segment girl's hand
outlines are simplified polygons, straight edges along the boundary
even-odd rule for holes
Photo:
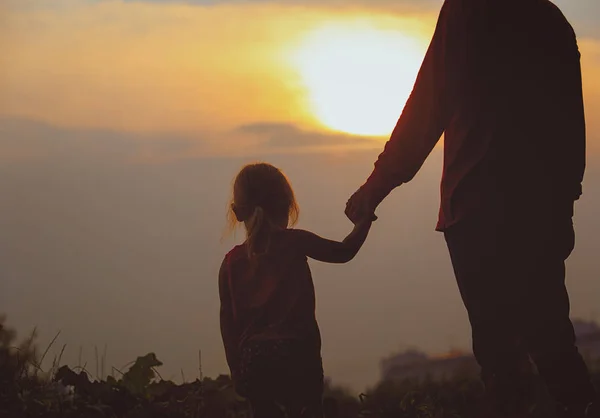
[[[373,212],[372,214],[366,215],[359,219],[354,222],[354,225],[357,226],[361,226],[367,224],[369,224],[377,220],[378,218]]]
[[[372,222],[378,219],[374,212],[376,208],[373,201],[372,195],[366,187],[362,186],[349,198],[346,204],[345,213],[348,218],[356,225],[365,220],[370,218]]]

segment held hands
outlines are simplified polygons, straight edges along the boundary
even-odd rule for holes
[[[375,209],[369,194],[367,192],[364,187],[362,187],[354,193],[347,202],[345,212],[346,216],[356,225],[361,223],[372,222],[378,219],[374,212]]]

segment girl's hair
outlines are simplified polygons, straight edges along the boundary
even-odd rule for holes
[[[268,163],[255,163],[244,166],[235,178],[231,202],[227,215],[229,231],[234,231],[239,222],[244,222],[246,227],[248,256],[252,259],[258,256],[258,243],[262,241],[265,246],[264,252],[268,251],[269,234],[275,225],[281,225],[285,222],[286,227],[295,225],[299,215],[299,210],[293,190],[287,178],[279,169]]]

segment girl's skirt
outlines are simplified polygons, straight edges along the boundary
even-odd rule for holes
[[[301,341],[290,339],[276,339],[272,340],[249,341],[241,348],[240,365],[236,382],[236,391],[242,396],[247,398],[253,406],[256,416],[262,415],[255,409],[267,409],[276,405],[289,410],[288,414],[296,415],[293,411],[305,411],[304,415],[297,415],[311,417],[319,415],[323,391],[323,370],[320,352],[315,346]]]

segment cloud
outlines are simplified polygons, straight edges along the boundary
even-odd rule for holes
[[[180,136],[168,133],[162,134],[142,134],[104,130],[64,128],[31,119],[9,118],[0,118],[0,159],[5,162],[54,158],[67,158],[88,163],[110,160],[129,162],[144,162],[161,161],[185,158],[205,151],[206,145],[201,138]]]
[[[281,123],[258,122],[237,127],[236,132],[257,137],[261,139],[263,144],[267,147],[280,148],[296,148],[313,147],[336,146],[350,146],[373,145],[374,143],[372,138],[361,137],[342,133],[331,133],[313,132],[301,129],[293,124]]]
[[[131,163],[168,163],[176,161],[223,156],[238,157],[249,157],[256,155],[288,154],[298,152],[325,152],[329,150],[371,149],[381,146],[381,142],[373,138],[361,137],[338,133],[315,132],[302,129],[292,124],[280,123],[259,122],[242,125],[233,130],[225,130],[218,132],[201,132],[194,135],[184,135],[172,132],[165,132],[149,134],[112,130],[62,127],[33,119],[0,117],[0,163],[17,163],[25,161],[40,161],[44,160],[69,161],[77,165],[96,165],[108,162]]]

